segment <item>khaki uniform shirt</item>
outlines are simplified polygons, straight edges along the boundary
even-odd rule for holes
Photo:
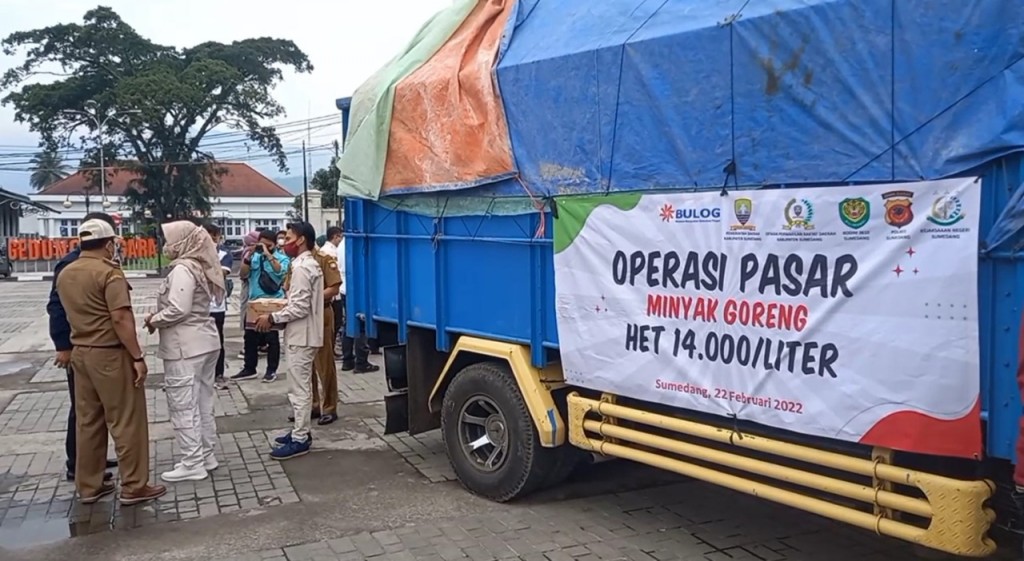
[[[199,286],[192,272],[184,266],[179,265],[172,268],[160,286],[157,297],[157,311],[152,317],[150,323],[159,330],[159,339],[158,358],[166,360],[178,360],[191,358],[206,354],[220,349],[219,337],[214,319],[210,316],[210,297],[203,288]]]
[[[286,324],[283,343],[288,346],[311,347],[321,347],[323,343],[324,307],[323,303],[324,275],[317,261],[311,252],[307,251],[292,260],[289,271],[287,298],[287,304],[281,311],[271,314],[271,322]]]
[[[84,253],[77,260],[67,266],[57,278],[57,291],[71,327],[71,341],[73,346],[114,348],[122,346],[111,319],[111,312],[132,306],[129,288],[123,272],[116,262]]]
[[[337,286],[342,285],[342,279],[338,264],[335,258],[327,253],[315,248],[311,252],[318,265],[319,265],[323,274],[324,282],[324,290]],[[290,263],[283,285],[287,293],[290,284],[292,267]],[[325,307],[330,306],[331,301],[324,301]]]

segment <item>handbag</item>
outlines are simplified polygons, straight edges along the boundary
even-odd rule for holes
[[[281,289],[281,284],[276,281],[269,273],[266,269],[266,259],[261,259],[261,266],[260,273],[258,277],[258,281],[260,288],[265,294],[272,295],[277,294]]]

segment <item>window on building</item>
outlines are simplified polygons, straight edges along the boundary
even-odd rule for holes
[[[257,219],[253,221],[254,223],[255,229],[269,229],[273,231],[280,231],[283,227],[281,221],[272,219]]]
[[[61,237],[78,237],[78,228],[81,221],[77,219],[61,219],[59,222],[58,235]]]
[[[241,239],[245,233],[245,220],[237,219],[225,219],[221,225],[224,236],[229,239]]]

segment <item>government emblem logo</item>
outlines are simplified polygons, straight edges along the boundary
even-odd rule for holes
[[[814,211],[812,203],[806,199],[793,199],[789,200],[784,211],[784,215],[786,223],[782,229],[789,230],[799,229],[806,230],[812,230],[814,227],[812,223]]]
[[[943,195],[934,200],[931,208],[931,212],[927,219],[934,224],[945,227],[951,226],[962,220],[965,216],[962,209],[962,204],[958,197],[954,195]]]
[[[859,198],[845,198],[839,205],[839,214],[842,221],[846,226],[852,229],[859,229],[866,225],[870,218],[870,203],[866,199],[858,197]]]
[[[895,228],[902,228],[908,225],[912,222],[914,217],[912,207],[912,200],[915,193],[908,191],[893,191],[882,194],[882,197],[885,202],[885,219],[887,223]]]
[[[752,215],[753,203],[751,199],[747,198],[739,198],[734,201],[734,213],[737,223],[731,226],[730,230],[755,230],[755,226],[749,222]]]

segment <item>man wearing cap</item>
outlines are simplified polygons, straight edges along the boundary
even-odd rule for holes
[[[70,337],[71,329],[63,306],[57,292],[57,279],[65,267],[79,258],[81,251],[79,247],[75,247],[56,264],[53,272],[54,276],[47,305],[47,313],[49,317],[49,333],[56,352],[54,364],[65,369],[70,400],[65,440],[66,462],[66,476],[68,481],[74,481],[76,468],[76,416],[74,382],[74,373],[70,365],[70,361],[72,346]],[[102,220],[114,228],[115,224],[111,216],[101,212],[94,212],[86,215],[84,220]],[[117,467],[117,462],[109,459],[105,465],[109,469]],[[104,477],[107,481],[112,478],[112,474],[106,473]]]
[[[148,371],[138,340],[128,285],[120,268],[114,261],[116,235],[112,226],[103,220],[93,219],[79,225],[80,257],[65,267],[56,281],[57,292],[71,326],[70,339],[72,347],[70,361],[74,376],[77,424],[76,483],[80,501],[86,505],[114,492],[114,484],[103,481],[108,427],[118,456],[122,485],[120,500],[123,505],[131,505],[155,499],[166,493],[166,487],[149,485],[149,438],[144,384]]]

